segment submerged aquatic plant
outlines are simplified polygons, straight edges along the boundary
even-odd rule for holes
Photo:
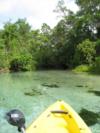
[[[84,87],[84,85],[76,85],[76,87]]]
[[[76,85],[76,87],[83,87],[88,88],[90,86],[86,85]]]
[[[93,93],[97,96],[100,96],[100,91],[96,90],[90,90],[87,92],[92,93]]]
[[[37,95],[41,95],[43,94],[39,91],[35,89],[31,89],[33,90],[30,92],[25,92],[24,94],[28,96],[33,96]]]
[[[96,113],[83,108],[83,110],[82,108],[79,114],[87,124],[88,125],[90,126],[95,124],[98,123],[98,119],[100,118],[100,113]]]
[[[42,86],[53,88],[57,88],[60,87],[56,84],[44,84],[46,83],[42,84]]]

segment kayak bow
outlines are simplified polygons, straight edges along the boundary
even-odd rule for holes
[[[26,130],[26,133],[92,133],[88,126],[86,124],[82,119],[68,104],[63,101],[57,101],[57,102],[47,108],[47,110],[42,113],[37,120],[30,125]]]

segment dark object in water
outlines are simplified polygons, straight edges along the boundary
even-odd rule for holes
[[[97,96],[100,96],[100,91],[94,90],[90,90],[87,92],[92,93],[93,93]]]
[[[37,95],[41,95],[43,94],[39,91],[34,89],[33,88],[31,92],[25,92],[24,94],[28,96],[33,96]]]
[[[17,126],[18,127],[18,131],[20,131],[24,129],[25,129],[25,119],[24,114],[20,111],[16,109],[14,109],[12,110],[5,114],[7,115],[5,117],[8,122],[9,123],[14,126]]]
[[[76,87],[85,87],[82,85],[76,85]]]
[[[100,118],[100,113],[96,113],[85,109],[84,108],[82,109],[81,110],[79,114],[84,120],[87,124],[89,126],[93,125],[97,123],[98,123],[98,118]]]
[[[42,86],[53,88],[58,88],[59,86],[55,84],[44,84],[46,83],[42,84]]]
[[[76,87],[83,87],[87,88],[89,86],[87,85],[76,85]]]

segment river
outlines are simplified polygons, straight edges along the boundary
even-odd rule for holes
[[[18,133],[18,132],[15,127],[12,126],[7,123],[4,117],[6,112],[12,109],[20,109],[24,113],[26,120],[26,126],[27,126],[41,114],[49,105],[60,99],[64,100],[66,102],[72,106],[80,115],[84,114],[84,109],[86,114],[89,113],[89,115],[88,115],[92,120],[88,121],[87,123],[90,127],[93,133],[100,133],[100,81],[100,76],[95,76],[84,74],[76,74],[70,71],[38,71],[34,72],[27,72],[21,73],[23,72],[17,73],[4,73],[0,74],[0,133]]]

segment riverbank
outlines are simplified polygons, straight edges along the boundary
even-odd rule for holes
[[[91,67],[87,65],[81,65],[76,67],[71,71],[78,73],[82,72],[89,73],[91,72]]]
[[[0,68],[0,73],[7,73],[11,71],[7,68],[2,68],[1,70]]]
[[[100,74],[96,69],[95,70],[93,66],[85,65],[81,65],[79,66],[78,66],[72,69],[63,69],[65,70],[61,69],[46,69],[38,70],[34,69],[33,71],[71,71],[77,74],[79,73],[83,73],[91,75],[100,75]],[[0,71],[0,73],[10,73],[11,71],[10,72],[9,68],[1,68]],[[31,70],[29,71],[14,71],[17,72],[31,72]],[[13,70],[12,72],[14,72]]]
[[[94,67],[96,66],[90,65],[92,66],[86,65],[82,65],[78,66],[71,70],[76,73],[86,73],[92,75],[100,75],[100,72],[99,68]]]

